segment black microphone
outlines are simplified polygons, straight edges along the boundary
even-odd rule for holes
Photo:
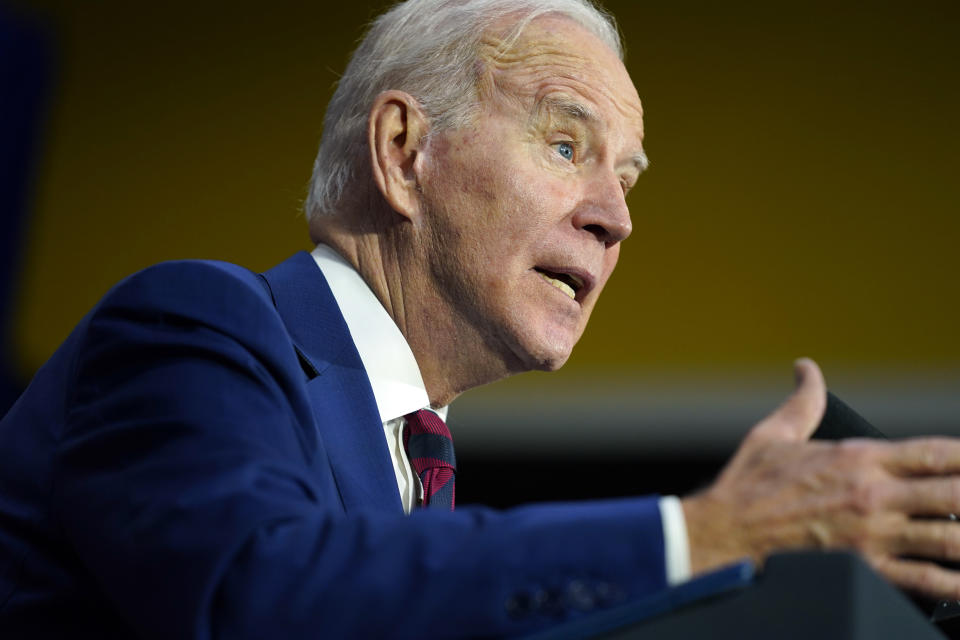
[[[832,393],[828,391],[826,408],[823,418],[811,438],[825,440],[838,440],[848,438],[869,438],[888,439],[885,435],[877,429],[863,417]]]

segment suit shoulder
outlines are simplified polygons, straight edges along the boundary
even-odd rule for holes
[[[227,334],[263,338],[278,331],[285,331],[271,298],[259,275],[243,267],[225,262],[206,260],[179,260],[160,263],[129,276],[113,287],[90,313],[90,321],[95,325],[120,320],[126,324],[178,326],[203,325]]]
[[[269,301],[264,287],[258,281],[260,276],[244,267],[223,261],[207,260],[175,260],[158,263],[135,273],[123,279],[107,293],[107,298],[117,295],[160,294],[190,293],[199,290],[208,291],[211,286],[221,285],[240,294],[245,288]]]
[[[225,304],[255,304],[273,306],[268,292],[257,274],[243,267],[226,262],[207,260],[179,260],[159,263],[128,276],[112,288],[101,301],[98,307],[131,302],[146,306],[181,305],[185,303],[197,307],[216,307]]]

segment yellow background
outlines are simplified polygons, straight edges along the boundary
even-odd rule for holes
[[[626,37],[629,68],[644,101],[651,168],[630,196],[635,229],[584,339],[563,373],[522,382],[560,389],[589,380],[702,376],[789,377],[789,362],[798,355],[814,355],[828,372],[868,378],[891,372],[935,378],[960,371],[958,256],[960,61],[960,5],[954,2],[870,3],[860,9],[831,2],[610,2]],[[42,363],[99,297],[122,276],[159,260],[189,257],[219,258],[263,270],[309,244],[300,208],[319,136],[324,105],[364,24],[384,3],[270,2],[46,2],[30,3],[53,27],[59,64],[26,241],[14,336],[20,371],[27,375]]]

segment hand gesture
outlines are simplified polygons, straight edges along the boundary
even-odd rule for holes
[[[960,573],[942,567],[935,560],[960,560],[960,523],[947,519],[948,514],[960,512],[960,474],[960,446],[960,439],[929,438],[894,441],[853,439],[836,442],[809,441],[820,421],[826,405],[826,385],[817,364],[805,358],[795,363],[796,389],[779,408],[752,429],[712,487],[683,500],[690,544],[691,566],[695,573],[748,556],[759,564],[773,551],[803,548],[844,548],[856,550],[880,573],[900,587],[938,598],[960,599]]]

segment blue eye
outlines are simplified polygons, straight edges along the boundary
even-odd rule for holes
[[[569,142],[560,142],[555,145],[557,152],[563,157],[568,160],[572,160],[574,155],[574,149],[573,145]]]

